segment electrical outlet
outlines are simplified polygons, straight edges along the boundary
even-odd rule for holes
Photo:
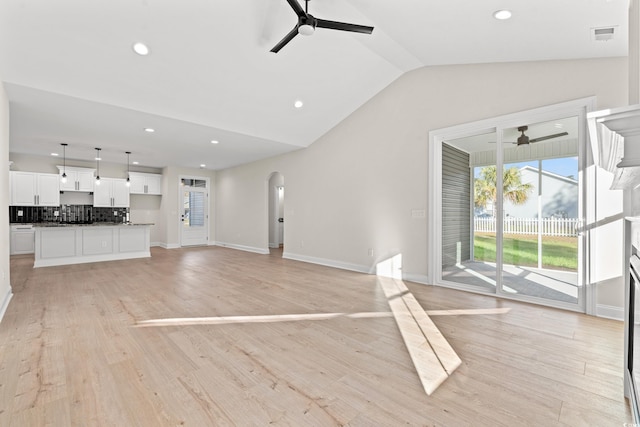
[[[17,212],[17,216],[20,217],[24,216],[23,215],[23,211],[22,210],[18,210]]]
[[[374,256],[374,252],[373,248],[369,248],[368,250],[368,254],[371,258],[372,257]]]
[[[118,211],[114,211],[113,214],[114,212],[114,216],[118,216]]]
[[[59,211],[54,211],[54,217],[58,217],[59,215]]]

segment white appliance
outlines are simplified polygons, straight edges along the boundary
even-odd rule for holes
[[[12,224],[10,227],[10,255],[29,254],[33,254],[35,251],[35,231],[32,224]]]

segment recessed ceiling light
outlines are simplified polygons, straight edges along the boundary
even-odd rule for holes
[[[133,49],[136,54],[143,56],[148,55],[150,51],[147,45],[143,43],[139,42],[138,42],[133,45]]]
[[[207,166],[204,164],[200,164],[200,168],[204,168]]]
[[[97,161],[101,161],[103,159],[100,157],[95,157],[96,162]]]
[[[150,133],[156,132],[155,131],[155,129],[151,128],[144,128],[144,131]]]
[[[294,107],[297,108],[301,108],[304,104],[301,100],[296,100],[294,103]]]
[[[140,163],[137,161],[133,161],[132,164],[137,165]]]
[[[52,156],[59,156],[59,154],[57,153],[52,152],[52,153],[49,154]]]
[[[512,12],[508,10],[499,10],[493,13],[494,18],[500,20],[506,20],[511,18],[512,16]]]
[[[217,140],[211,140],[211,143],[213,144],[217,144],[220,142]]]

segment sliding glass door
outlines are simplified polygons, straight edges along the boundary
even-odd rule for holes
[[[491,293],[550,305],[579,310],[583,307],[583,293],[580,287],[582,270],[580,229],[582,222],[582,184],[580,180],[580,116],[572,116],[537,122],[525,121],[515,126],[498,127],[459,138],[441,140],[440,183],[440,245],[439,268],[441,282],[458,288]]]
[[[495,163],[496,151],[496,131],[488,131],[473,136],[446,141],[442,145],[442,190],[441,194],[442,206],[442,278],[446,281],[488,292],[496,292],[496,247],[495,204],[492,199],[493,189],[478,189],[487,170],[479,167],[473,167],[475,153],[481,153],[491,163]],[[484,198],[480,200],[477,194],[479,190]]]
[[[505,129],[502,147],[502,241],[501,292],[564,304],[577,305],[579,296],[578,282],[579,260],[578,252],[579,240],[578,235],[581,222],[578,141],[576,134],[578,126],[578,117],[568,117],[546,122]]]

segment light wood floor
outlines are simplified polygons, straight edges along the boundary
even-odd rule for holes
[[[151,259],[32,269],[32,256],[11,257],[11,274],[14,296],[0,327],[0,426],[263,426],[267,425],[316,426],[348,425],[353,426],[620,426],[632,420],[622,394],[622,323],[463,292],[410,283],[405,283],[459,356],[463,364],[430,396],[425,395],[377,277],[222,248],[167,249],[153,248]],[[328,318],[305,317],[304,314],[345,313]],[[269,315],[301,315],[275,321]],[[164,318],[165,324],[143,323]]]

